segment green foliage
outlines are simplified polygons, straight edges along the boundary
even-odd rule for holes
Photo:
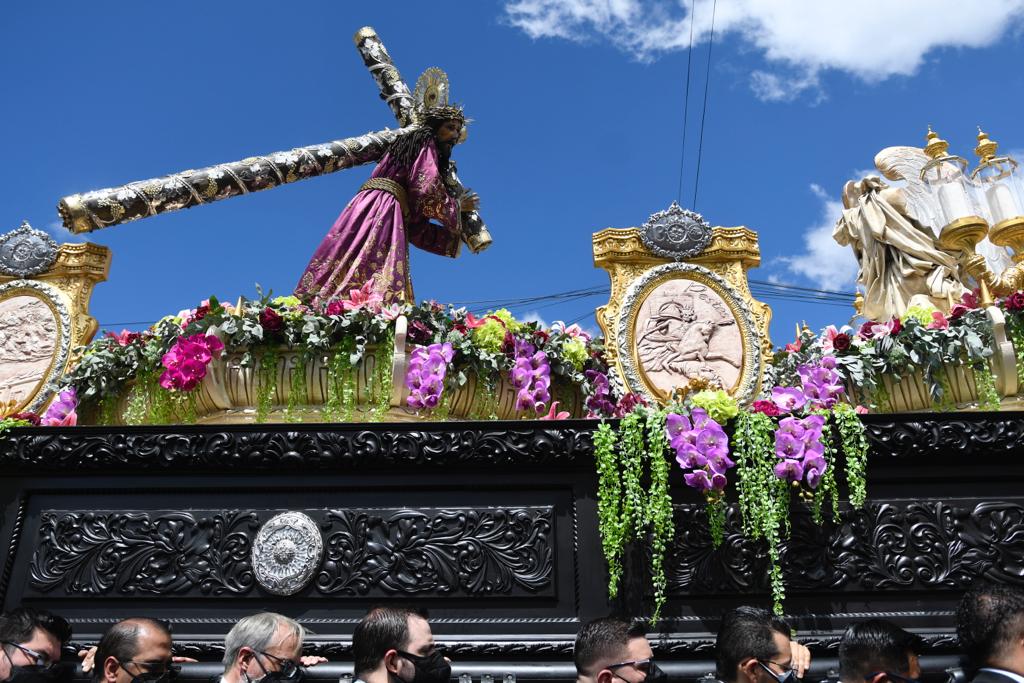
[[[788,534],[788,516],[790,496],[788,483],[774,476],[773,468],[777,460],[774,450],[774,423],[769,417],[761,413],[750,413],[742,412],[737,417],[732,449],[736,468],[740,507],[744,532],[752,540],[762,539],[766,541],[770,570],[770,579],[774,611],[781,615],[785,590],[779,558],[779,546],[784,530]]]
[[[257,423],[265,422],[273,406],[273,402],[277,388],[277,373],[280,356],[277,347],[267,347],[260,357],[257,372],[258,382],[257,380],[256,413],[255,419]]]
[[[995,385],[995,379],[987,362],[981,362],[976,364],[972,368],[978,395],[979,407],[988,410],[999,410],[1001,403],[1000,397]]]
[[[295,354],[291,370],[291,377],[288,398],[285,413],[285,421],[290,422],[299,422],[302,418],[297,412],[298,407],[304,403],[307,395],[307,378],[308,364],[310,359],[306,351],[300,351]]]
[[[666,598],[667,580],[664,567],[665,553],[674,533],[671,499],[668,488],[669,466],[665,456],[668,445],[665,433],[665,411],[640,408],[623,418],[617,435],[607,423],[602,422],[594,434],[594,448],[599,480],[598,491],[599,528],[602,536],[602,545],[609,572],[609,597],[615,598],[622,573],[622,557],[626,543],[643,539],[649,539],[651,555],[650,573],[655,602],[650,623],[657,623]],[[646,492],[643,483],[646,475],[647,483]]]
[[[812,517],[815,522],[820,525],[824,520],[822,510],[828,500],[831,499],[832,517],[834,522],[839,522],[839,503],[835,472],[837,464],[837,446],[834,426],[829,417],[829,411],[815,411],[825,418],[821,441],[824,448],[824,455],[826,466],[818,486],[813,492]]]
[[[706,390],[694,394],[689,397],[689,402],[696,406],[704,409],[713,420],[723,425],[736,416],[739,411],[737,401],[723,390]]]
[[[863,424],[853,408],[847,404],[840,403],[833,410],[833,418],[839,430],[841,447],[845,457],[849,505],[855,508],[861,508],[865,503],[867,498],[866,481],[867,458],[869,447]]]

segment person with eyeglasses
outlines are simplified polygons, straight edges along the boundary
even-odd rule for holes
[[[141,617],[134,617],[115,623],[104,633],[96,647],[92,672],[92,683],[172,683],[178,671],[172,661],[172,638],[169,626],[163,621]]]
[[[957,611],[957,636],[974,671],[973,683],[1024,683],[1024,589],[1018,586],[991,582],[983,579],[978,579],[964,596]]]
[[[574,659],[578,683],[663,683],[668,679],[655,662],[653,651],[646,637],[646,632],[641,622],[626,620],[611,616],[593,620],[585,624],[578,633],[574,646]]]
[[[810,666],[810,654],[808,649],[791,638],[792,629],[784,620],[764,609],[742,605],[723,615],[716,641],[716,676],[725,683],[792,683],[801,678]]]
[[[371,609],[355,627],[352,638],[352,645],[356,683],[448,683],[451,677],[450,661],[437,649],[425,610],[394,607],[376,607]]]
[[[262,612],[242,619],[234,625],[225,638],[223,662],[224,670],[219,683],[298,683],[305,677],[305,667],[328,661],[324,657],[301,655],[306,630],[298,622],[283,615],[269,612]]]
[[[73,668],[59,665],[62,646],[70,640],[72,631],[67,621],[47,611],[20,607],[0,615],[0,683],[47,683],[70,678]]]
[[[845,632],[840,642],[838,654],[840,683],[916,683],[921,673],[918,656],[923,646],[921,637],[906,631],[892,623],[881,619],[873,619],[850,626]]]

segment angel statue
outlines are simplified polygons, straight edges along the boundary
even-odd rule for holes
[[[921,177],[921,170],[930,159],[921,148],[897,146],[884,149],[875,156],[874,165],[889,180],[906,182],[900,187],[891,187],[877,176],[847,182],[843,190],[844,211],[834,227],[833,237],[840,245],[853,247],[860,266],[858,281],[865,291],[860,314],[868,319],[879,320],[902,315],[915,301],[923,301],[947,311],[951,301],[959,301],[966,289],[967,276],[960,264],[957,253],[941,248],[937,242],[939,226],[928,191]],[[977,244],[977,253],[985,257],[990,269],[998,274],[1013,262],[1006,251],[990,243],[987,238]]]
[[[367,287],[378,294],[386,306],[399,301],[414,302],[409,268],[408,245],[451,258],[458,257],[462,235],[461,213],[478,210],[479,198],[475,193],[463,191],[455,175],[450,156],[454,145],[465,139],[467,121],[461,107],[449,105],[447,99],[447,82],[446,78],[416,88],[416,107],[413,113],[414,132],[398,137],[390,146],[368,179],[341,213],[314,253],[295,289],[295,295],[314,307],[324,306],[329,301],[347,296],[351,290]]]

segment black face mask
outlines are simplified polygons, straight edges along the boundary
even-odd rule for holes
[[[798,679],[795,672],[791,669],[782,674],[777,674],[770,668],[762,662],[758,660],[758,664],[779,683],[797,683]]]
[[[441,652],[437,651],[427,656],[419,656],[399,650],[398,654],[412,662],[415,668],[415,674],[413,680],[404,683],[448,683],[451,677],[451,666],[445,659]]]
[[[304,668],[295,664],[291,661],[274,657],[264,652],[259,653],[277,660],[281,669],[274,671],[269,671],[260,660],[258,656],[254,656],[255,660],[264,673],[263,677],[256,679],[252,679],[245,675],[246,680],[261,683],[301,683],[304,678]]]
[[[12,666],[8,683],[72,683],[74,671],[72,667],[62,664],[56,664],[48,668],[37,666]]]

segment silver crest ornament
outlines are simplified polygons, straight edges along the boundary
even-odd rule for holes
[[[252,562],[258,583],[267,591],[277,595],[292,595],[303,589],[310,581],[320,564],[323,552],[323,543],[319,528],[311,518],[303,513],[290,511],[277,515],[265,523],[258,532],[252,548]]]
[[[58,244],[44,232],[33,228],[24,220],[19,228],[0,236],[0,274],[21,278],[31,277],[47,271],[55,262],[58,255]]]
[[[674,201],[668,209],[652,214],[640,229],[641,240],[646,248],[658,256],[673,259],[677,261],[699,255],[710,243],[712,236],[711,227],[699,213],[682,208]]]

